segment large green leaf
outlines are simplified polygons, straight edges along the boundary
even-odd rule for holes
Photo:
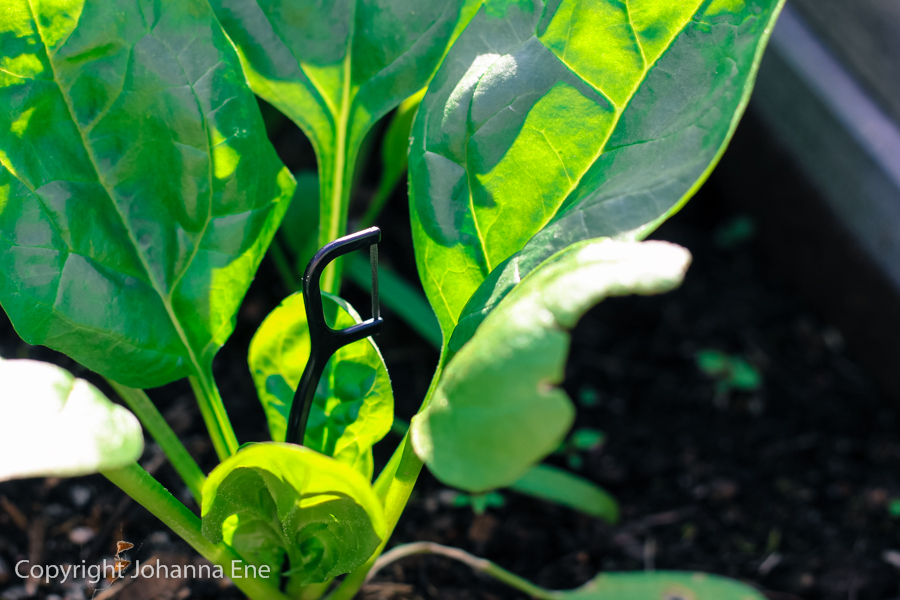
[[[134,0],[58,0],[54,2],[4,0],[0,21],[0,171],[0,300],[19,334],[30,343],[51,346],[101,374],[130,387],[152,387],[209,370],[214,355],[232,332],[235,313],[287,205],[294,183],[267,140],[255,98],[245,82],[237,54],[204,0],[163,0],[151,3]]]
[[[475,12],[481,0],[449,0],[441,2],[422,2],[418,0],[338,0],[327,2],[308,0],[214,0],[210,1],[222,25],[239,48],[252,89],[298,124],[310,139],[318,157],[322,204],[319,246],[343,235],[346,225],[349,190],[358,149],[367,131],[377,120],[428,82],[449,46]],[[322,287],[330,292],[336,290],[334,277],[328,270]]]
[[[347,572],[363,563],[370,557],[386,534],[386,526],[381,505],[368,481],[357,470],[312,450],[298,445],[269,442],[250,445],[225,461],[211,472],[203,490],[202,515],[202,534],[213,543],[226,541],[246,560],[258,565],[269,565],[274,573],[280,573],[285,554],[290,559],[290,571],[295,581],[301,584],[320,583]]]
[[[746,104],[765,42],[783,0],[632,0],[624,3],[605,0],[488,0],[450,51],[432,82],[416,117],[410,153],[410,200],[418,269],[428,296],[437,313],[446,341],[464,313],[473,317],[466,339],[484,315],[529,271],[561,249],[580,240],[599,237],[640,239],[682,206],[707,175],[726,145]],[[480,285],[478,299],[465,306]]]
[[[413,419],[411,431],[414,450],[441,482],[475,492],[511,485],[523,476],[531,467],[558,447],[571,425],[576,409],[561,387],[572,329],[585,311],[608,296],[664,293],[680,284],[691,257],[682,247],[664,242],[622,242],[605,239],[582,242],[535,270],[497,306],[467,344],[451,359],[428,406]]]
[[[659,572],[627,573],[607,573],[601,574],[583,586],[574,590],[550,592],[547,596],[552,596],[554,600],[765,600],[764,596],[752,588],[727,578],[703,573],[671,572]]]
[[[373,469],[372,446],[389,432],[393,418],[393,398],[390,380],[380,352],[371,337],[340,348],[328,362],[318,385],[305,432],[304,445],[350,465],[371,479]],[[258,393],[266,414],[272,439],[281,443],[285,440],[287,421],[295,391],[310,355],[310,339],[302,293],[297,293],[284,300],[265,320],[254,335],[249,352],[249,364]],[[332,329],[343,329],[363,321],[357,312],[344,300],[326,293],[323,298],[326,322]]]
[[[143,433],[137,418],[125,408],[112,403],[90,383],[74,377],[67,371],[54,365],[30,360],[4,360],[0,357],[0,481],[14,478],[83,475],[122,467],[137,460],[143,452]]]

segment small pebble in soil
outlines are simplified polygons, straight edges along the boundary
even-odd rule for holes
[[[70,494],[73,503],[77,508],[81,508],[87,504],[91,497],[91,491],[87,487],[79,485],[71,487]]]
[[[164,531],[157,531],[152,533],[147,537],[146,542],[148,545],[155,546],[167,545],[171,542],[170,537],[168,533]]]
[[[68,537],[73,544],[82,545],[94,538],[95,534],[94,530],[89,527],[81,526],[72,529],[69,533]]]

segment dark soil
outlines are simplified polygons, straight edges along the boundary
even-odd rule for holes
[[[838,329],[820,315],[820,304],[797,293],[766,257],[771,240],[759,236],[728,250],[715,243],[715,232],[736,216],[727,181],[714,177],[688,206],[654,236],[685,245],[695,256],[683,288],[664,296],[609,300],[588,313],[575,330],[565,387],[579,403],[577,425],[606,431],[607,444],[585,454],[581,474],[606,488],[621,501],[622,522],[615,526],[511,492],[502,492],[506,503],[481,515],[450,505],[446,488],[425,472],[392,542],[434,541],[466,549],[548,588],[574,588],[601,571],[657,569],[697,570],[728,575],[755,585],[773,600],[889,600],[900,595],[900,521],[890,516],[891,499],[900,498],[900,419],[844,342],[855,332]],[[35,563],[93,563],[112,556],[120,538],[138,544],[130,558],[147,563],[153,556],[171,564],[196,560],[193,552],[158,521],[99,475],[68,480],[28,480],[0,483],[0,598],[90,598],[93,592],[82,584],[28,586],[11,571],[17,561],[29,558]],[[235,334],[217,358],[217,377],[241,442],[264,439],[265,425],[246,366],[246,349],[254,329],[287,292],[267,260],[242,307]],[[520,594],[441,557],[415,557],[393,564],[363,589],[366,598],[486,599],[520,598]],[[394,381],[398,415],[409,419],[426,389],[438,355],[388,312],[388,328],[379,341]],[[214,466],[214,456],[187,386],[179,382],[150,393],[206,470]],[[725,392],[695,366],[696,352],[711,349],[742,357],[762,373],[760,390]],[[240,598],[240,593],[216,580],[137,580],[119,594],[121,598]],[[415,276],[405,207],[399,194],[384,222],[383,258],[409,277]],[[24,344],[0,314],[0,355],[53,361],[102,386],[103,382],[57,352]],[[183,485],[151,443],[141,463],[196,511]],[[309,152],[289,130],[275,139],[291,169],[310,163]],[[382,465],[397,439],[390,436],[375,451]],[[723,171],[734,172],[741,156],[726,155]],[[348,288],[346,296],[364,306],[364,293]],[[741,129],[736,146],[752,135]]]

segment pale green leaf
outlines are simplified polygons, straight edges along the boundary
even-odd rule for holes
[[[619,517],[618,504],[610,494],[593,483],[566,471],[550,465],[534,465],[522,477],[510,485],[510,490],[574,509],[589,515],[600,518],[611,523],[617,522]]]
[[[639,573],[607,573],[599,575],[582,587],[569,591],[550,592],[555,600],[765,600],[764,596],[751,587],[723,577],[701,573],[673,572],[660,571]]]
[[[328,362],[318,385],[305,432],[304,445],[352,466],[368,477],[372,476],[372,446],[388,433],[393,419],[393,397],[390,380],[380,352],[370,337],[339,349]],[[298,293],[287,298],[267,317],[254,336],[249,349],[249,365],[258,393],[266,414],[272,439],[281,443],[285,440],[287,421],[295,391],[310,355],[310,339],[302,293]],[[326,293],[322,296],[326,320],[331,329],[343,329],[361,322],[361,318],[351,306],[341,299]]]
[[[77,379],[64,369],[51,364],[30,360],[5,360],[0,357],[0,481],[14,478],[85,475],[103,470],[120,468],[137,460],[143,452],[143,433],[137,418],[128,410],[111,402],[96,387],[81,379]]]
[[[387,533],[382,507],[370,484],[360,473],[348,466],[308,448],[291,444],[268,442],[250,445],[222,463],[211,473],[204,487],[201,516],[203,535],[213,543],[226,542],[246,560],[257,565],[269,565],[273,573],[280,573],[285,554],[289,559],[292,580],[304,584],[320,583],[352,570],[370,557]]]
[[[478,492],[512,484],[560,445],[573,422],[575,407],[561,387],[570,340],[569,332],[584,312],[608,296],[661,293],[679,286],[691,257],[682,247],[663,242],[619,242],[605,239],[579,243],[533,272],[500,303],[465,346],[451,359],[427,408],[413,419],[411,431],[414,449],[438,479],[452,486]]]

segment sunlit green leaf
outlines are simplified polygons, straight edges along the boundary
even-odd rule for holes
[[[293,191],[294,183],[267,140],[256,100],[247,86],[237,55],[205,1],[67,0],[40,3],[26,0],[4,0],[0,18],[0,175],[0,300],[19,334],[29,343],[46,345],[64,352],[95,371],[130,387],[152,387],[210,369],[213,357],[232,332],[235,314]]]
[[[339,237],[345,231],[350,184],[358,150],[366,133],[376,121],[428,82],[449,46],[475,12],[481,0],[450,0],[443,2],[422,2],[418,0],[380,0],[369,2],[342,0],[323,2],[308,0],[211,0],[212,5],[223,27],[240,50],[252,89],[294,121],[311,140],[318,159],[321,195],[321,222],[319,246]],[[327,271],[324,290],[337,289]]]
[[[526,473],[528,469],[559,446],[572,424],[575,408],[561,387],[572,329],[585,311],[608,296],[663,293],[679,285],[691,258],[684,248],[663,242],[624,242],[596,240],[579,244],[536,269],[499,304],[465,346],[451,359],[428,407],[413,419],[411,431],[414,449],[438,479],[450,485],[472,491],[482,491],[512,484]]]
[[[356,568],[370,557],[387,533],[381,505],[367,480],[351,467],[307,448],[291,444],[268,442],[251,445],[225,461],[210,474],[203,491],[202,514],[202,530],[205,537],[215,543],[224,541],[233,547],[244,559],[257,565],[269,565],[273,573],[280,573],[285,554],[290,560],[289,572],[297,582],[304,584],[323,582]]]
[[[366,338],[338,350],[328,362],[318,386],[305,432],[304,445],[352,466],[371,479],[372,473],[372,446],[388,433],[393,419],[393,398],[390,380],[379,350],[371,338]],[[272,439],[281,442],[285,440],[287,420],[295,391],[310,354],[310,340],[302,294],[297,293],[284,300],[266,319],[256,332],[250,346],[249,363],[258,394],[265,410]],[[327,325],[334,329],[343,329],[363,321],[354,309],[340,298],[327,294],[322,294]]]
[[[413,127],[410,154],[410,201],[418,269],[447,341],[459,322],[451,348],[459,349],[486,315],[525,274],[558,251],[581,240],[603,236],[631,240],[643,238],[684,203],[706,177],[728,142],[746,103],[762,51],[782,0],[692,0],[688,2],[645,0],[612,3],[602,0],[548,2],[544,7],[530,0],[488,0],[460,37],[430,84]]]
[[[29,360],[5,360],[0,357],[0,481],[14,478],[83,475],[122,467],[137,460],[143,452],[143,433],[137,418],[125,408],[112,403],[96,388],[86,381],[73,377],[68,371],[51,364]]]

